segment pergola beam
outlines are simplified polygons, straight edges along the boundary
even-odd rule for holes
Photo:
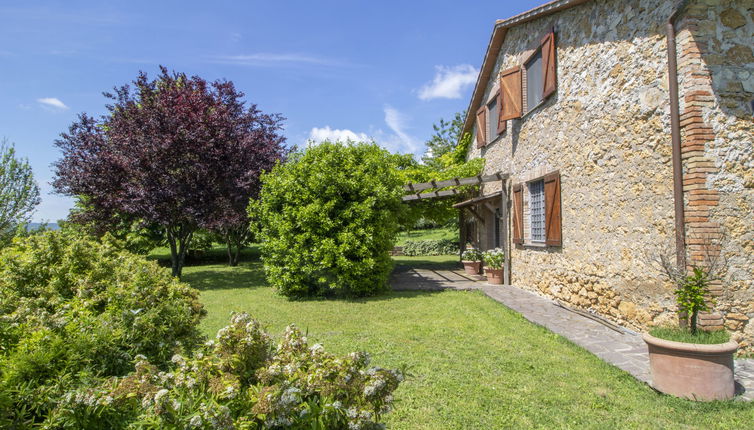
[[[478,175],[473,177],[461,178],[456,178],[440,181],[433,181],[422,183],[410,183],[404,186],[405,191],[413,193],[417,193],[424,190],[436,188],[443,188],[453,186],[460,186],[477,185],[483,183],[503,180],[507,179],[508,175],[500,172],[489,175]]]
[[[449,190],[435,191],[424,193],[408,194],[410,195],[403,196],[402,201],[411,201],[416,200],[436,198],[447,197],[460,194],[460,191],[456,189],[451,189]]]

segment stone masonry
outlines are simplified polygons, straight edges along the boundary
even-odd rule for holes
[[[521,119],[509,120],[506,132],[482,148],[470,148],[469,157],[485,157],[485,173],[508,172],[513,183],[525,183],[553,171],[560,171],[563,243],[559,248],[526,243],[511,247],[511,282],[638,330],[676,321],[673,287],[647,259],[673,245],[674,225],[670,124],[665,22],[680,1],[644,0],[595,0],[509,28],[497,57],[492,77],[486,85],[483,103],[497,94],[500,71],[524,63],[547,31],[554,28],[557,36],[557,92],[538,106],[529,107]],[[701,317],[706,327],[727,327],[745,351],[754,352],[754,239],[754,130],[751,103],[754,97],[754,6],[743,0],[690,0],[676,22],[681,114],[686,234],[689,264],[702,264],[706,253],[713,251],[726,259],[728,270],[713,287],[714,311]],[[722,247],[704,246],[704,240],[723,238]],[[524,231],[527,236],[529,207],[524,198]],[[486,194],[498,190],[501,184],[492,184],[481,191]]]

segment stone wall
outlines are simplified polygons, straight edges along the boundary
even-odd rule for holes
[[[725,261],[727,270],[713,288],[716,304],[713,311],[702,316],[704,324],[716,328],[726,327],[734,332],[734,337],[745,348],[752,350],[754,326],[748,322],[754,317],[754,156],[754,120],[751,104],[754,94],[754,5],[749,0],[711,2],[691,1],[678,23],[679,69],[681,100],[684,171],[684,185],[687,244],[691,259],[690,264],[706,265],[708,253]],[[721,241],[722,248],[704,246],[705,238]]]
[[[647,260],[647,256],[672,248],[674,231],[671,149],[665,22],[678,1],[646,0],[597,0],[508,29],[484,101],[497,92],[499,72],[524,62],[546,32],[555,27],[557,36],[557,92],[522,118],[509,121],[507,131],[483,149],[471,148],[469,157],[486,157],[485,173],[510,172],[513,183],[525,182],[557,169],[561,175],[563,245],[559,247],[516,245],[511,251],[511,283],[589,310],[636,329],[676,321],[673,288]],[[684,140],[687,186],[688,228],[711,233],[712,221],[737,232],[739,240],[726,246],[739,280],[724,279],[719,290],[718,309],[728,329],[737,331],[739,340],[751,342],[753,336],[745,319],[752,316],[752,252],[751,143],[751,116],[738,115],[724,105],[746,98],[749,90],[721,81],[732,73],[741,78],[753,68],[724,56],[709,72],[712,87],[723,85],[727,94],[711,88],[712,95],[697,93],[692,54],[705,58],[705,53],[681,49],[680,44],[709,36],[737,55],[748,55],[738,41],[745,42],[753,14],[738,3],[732,7],[746,22],[735,30],[736,39],[732,43],[722,21],[727,16],[738,24],[741,20],[729,13],[711,24],[701,23],[692,30],[679,30],[679,66],[687,68],[681,86],[686,136],[700,136],[696,141]],[[692,131],[692,105],[711,102],[698,110],[705,124]],[[715,202],[708,219],[691,209],[703,204],[694,202]],[[691,7],[678,26],[691,26]],[[501,184],[489,184],[483,192],[497,191]],[[709,12],[713,6],[704,6],[698,13]],[[696,186],[703,180],[707,191]],[[716,171],[705,171],[714,163]]]

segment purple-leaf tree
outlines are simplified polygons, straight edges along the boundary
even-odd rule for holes
[[[229,243],[248,226],[245,210],[250,198],[256,197],[260,187],[259,177],[285,155],[284,138],[280,134],[283,117],[277,114],[264,114],[254,105],[247,107],[241,99],[245,95],[227,81],[208,82],[198,77],[172,72],[161,66],[161,74],[151,82],[143,71],[132,84],[116,88],[114,93],[103,93],[114,102],[107,106],[108,112],[99,122],[83,113],[55,143],[64,155],[55,165],[56,175],[53,185],[57,192],[78,197],[86,201],[88,222],[99,220],[106,223],[116,215],[129,215],[164,228],[171,251],[173,276],[180,276],[192,234],[199,228],[207,228],[222,234]]]

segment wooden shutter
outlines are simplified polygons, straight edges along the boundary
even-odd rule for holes
[[[484,106],[477,111],[477,125],[476,136],[477,148],[484,147],[487,141],[486,136],[486,106]]]
[[[545,225],[546,245],[557,246],[562,246],[561,207],[561,197],[560,176],[558,171],[544,176],[544,182],[545,204]]]
[[[550,32],[542,39],[541,44],[542,61],[543,71],[542,75],[543,79],[543,99],[547,97],[556,91],[557,84],[556,71],[556,59],[555,36],[555,32]]]
[[[522,75],[520,66],[516,66],[501,73],[500,84],[502,99],[502,104],[500,109],[501,113],[500,120],[506,120],[522,117]]]
[[[523,244],[523,188],[522,184],[517,184],[512,187],[513,200],[512,198],[512,216],[513,220],[512,233],[512,242],[518,244]]]
[[[502,90],[501,88],[497,95],[498,115],[497,122],[498,120],[498,125],[497,130],[498,134],[502,134],[506,130],[507,126],[507,120],[503,119],[502,96]]]

